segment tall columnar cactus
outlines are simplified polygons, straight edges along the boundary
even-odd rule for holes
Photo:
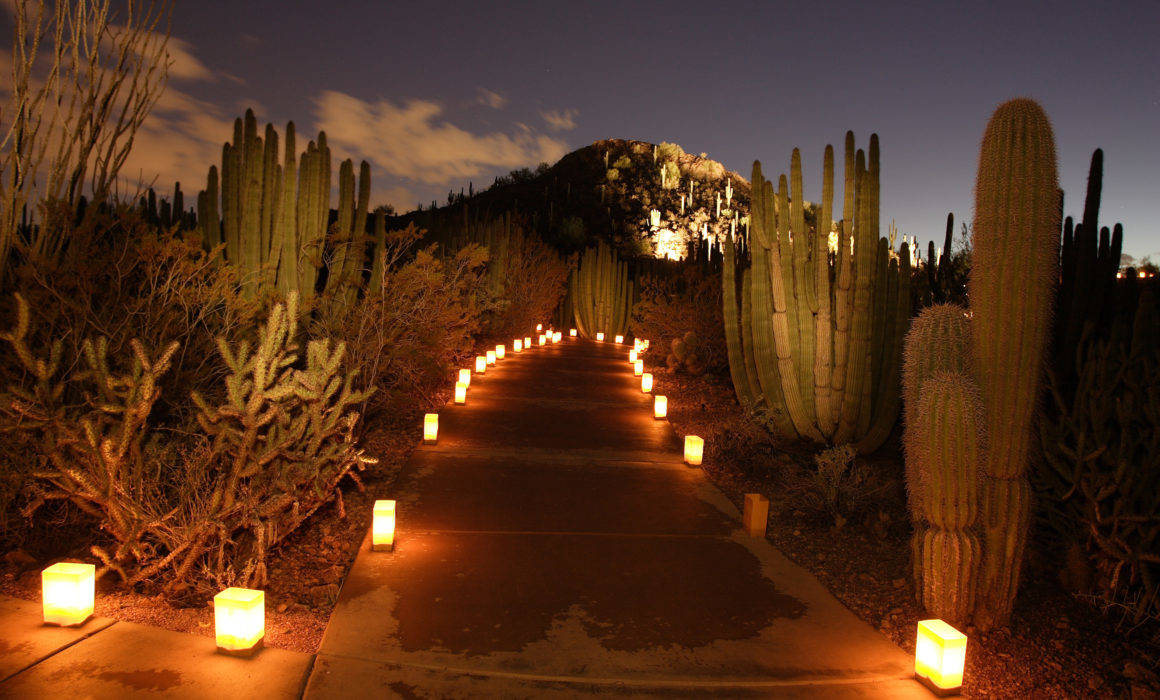
[[[797,149],[792,153],[790,177],[781,176],[777,193],[755,162],[752,183],[750,266],[747,274],[732,242],[725,241],[724,312],[732,375],[738,396],[777,433],[831,443],[853,443],[862,454],[874,451],[885,441],[897,417],[901,345],[910,308],[910,255],[905,242],[896,260],[878,234],[878,198],[879,164],[877,136],[871,138],[869,168],[863,151],[854,151],[853,133],[846,134],[845,195],[839,251],[831,262],[827,240],[833,214],[833,148],[827,147],[824,160],[822,198],[816,231],[806,228],[801,160]]]
[[[968,375],[953,371],[939,371],[922,383],[914,424],[908,438],[907,455],[916,462],[916,469],[907,475],[910,492],[920,494],[918,503],[922,526],[916,529],[920,544],[922,602],[930,614],[956,624],[965,624],[974,610],[978,569],[982,556],[981,544],[975,529],[978,513],[978,493],[984,445],[983,408],[978,389]]]
[[[607,244],[601,241],[597,248],[588,248],[583,255],[578,268],[572,271],[569,280],[569,288],[573,301],[577,331],[585,337],[594,338],[598,332],[602,332],[608,337],[625,333],[631,313],[633,294],[633,284],[628,275],[628,267]]]
[[[361,282],[368,202],[370,183],[369,167],[362,163],[356,203],[353,167],[349,160],[342,165],[347,176],[340,184],[340,205],[337,224],[329,244],[331,173],[330,152],[323,132],[298,156],[293,122],[287,125],[284,151],[280,158],[278,132],[269,124],[261,137],[253,112],[248,109],[244,119],[235,120],[233,141],[223,145],[219,187],[218,169],[211,166],[205,190],[198,194],[198,216],[203,241],[208,249],[223,242],[225,258],[242,272],[243,291],[253,297],[273,287],[284,293],[296,290],[307,309],[314,298],[320,269],[329,264],[329,287],[347,303],[354,298],[348,287]],[[340,284],[347,284],[348,290],[338,290]]]
[[[1059,257],[1060,195],[1052,128],[1041,106],[1029,99],[1016,99],[999,106],[988,125],[982,142],[976,187],[973,264],[969,284],[972,313],[973,369],[986,407],[988,443],[984,465],[987,478],[983,490],[984,547],[982,627],[1005,623],[1010,613],[1018,582],[1029,517],[1030,489],[1027,473],[1034,418],[1043,371]]]

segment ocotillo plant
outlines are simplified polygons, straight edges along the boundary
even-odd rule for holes
[[[577,331],[585,337],[594,338],[599,331],[607,337],[624,334],[630,317],[633,297],[633,282],[629,279],[627,263],[621,260],[607,243],[601,242],[597,248],[587,248],[578,266],[569,277],[569,292],[572,297]]]
[[[840,242],[835,261],[830,262],[827,235],[806,229],[800,153],[794,150],[789,181],[782,175],[776,195],[756,161],[753,169],[750,256],[750,268],[744,270],[731,240],[725,240],[724,313],[732,376],[739,398],[776,433],[822,442],[854,444],[860,453],[872,452],[886,439],[897,417],[901,344],[911,307],[909,247],[904,242],[895,261],[884,238],[878,236],[878,197],[879,163],[877,136],[871,138],[869,166],[862,150],[855,152],[853,134],[847,132],[845,148],[845,187]],[[826,147],[822,199],[816,231],[830,231],[833,205],[833,148]]]
[[[325,263],[329,269],[328,287],[339,299],[352,296],[338,287],[360,283],[363,260],[370,181],[369,165],[362,163],[356,203],[353,164],[348,160],[340,166],[340,202],[329,245],[327,239],[330,220],[331,164],[325,134],[320,132],[316,143],[312,140],[300,157],[297,152],[293,122],[287,125],[284,153],[280,164],[278,132],[269,124],[261,138],[252,110],[247,110],[245,118],[235,120],[233,143],[223,144],[220,178],[220,209],[218,169],[210,167],[206,189],[198,194],[198,218],[206,248],[225,243],[224,257],[243,272],[243,290],[252,297],[264,289],[297,290],[305,308],[309,308],[315,294],[319,272]]]

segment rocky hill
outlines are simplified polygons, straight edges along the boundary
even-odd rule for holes
[[[680,258],[688,254],[690,242],[717,239],[748,226],[750,187],[746,179],[704,155],[691,155],[675,144],[616,139],[601,140],[565,155],[554,165],[511,172],[484,191],[450,194],[446,206],[409,213],[395,218],[394,226],[412,222],[430,230],[462,226],[464,222],[487,220],[511,211],[520,214],[544,239],[567,253],[599,240],[607,240],[624,253],[635,256]]]

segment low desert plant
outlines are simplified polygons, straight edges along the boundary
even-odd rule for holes
[[[633,308],[631,329],[634,336],[650,339],[655,347],[670,348],[676,340],[683,342],[690,333],[695,340],[697,358],[692,364],[696,372],[721,372],[728,366],[722,317],[721,284],[719,277],[696,266],[685,266],[679,274],[644,277],[640,283],[640,295]],[[685,361],[677,357],[677,365],[684,366]]]

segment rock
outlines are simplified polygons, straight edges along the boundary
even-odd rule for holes
[[[285,612],[289,606],[287,602],[283,602],[276,606],[275,610],[280,613]]]
[[[330,583],[311,587],[308,592],[311,599],[314,604],[319,606],[328,605],[337,599],[339,588],[338,584]]]
[[[36,565],[37,561],[22,549],[16,549],[8,552],[4,555],[4,561],[9,565],[17,569],[25,569]]]
[[[894,588],[903,588],[906,584],[906,579],[901,577],[893,580],[892,584]]]

